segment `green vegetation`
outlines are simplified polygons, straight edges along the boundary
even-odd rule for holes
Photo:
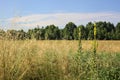
[[[78,42],[77,44],[73,44],[76,42],[72,41],[40,41],[40,42],[35,40],[15,41],[11,41],[4,40],[6,41],[1,40],[0,43],[0,80],[120,80],[120,54],[118,51],[117,53],[97,52],[95,57],[92,50],[86,51],[77,52],[77,51],[78,50],[74,51],[72,45],[78,45]],[[77,47],[76,47],[77,49],[79,48]]]
[[[6,32],[2,30],[0,32],[1,37],[0,35],[1,40],[0,41],[0,80],[120,80],[120,53],[119,48],[114,41],[106,46],[110,46],[110,48],[108,47],[108,52],[97,51],[99,48],[97,41],[98,36],[97,34],[103,30],[104,33],[105,31],[105,39],[119,39],[119,36],[115,37],[114,32],[116,35],[117,31],[119,34],[119,23],[116,28],[118,30],[115,30],[115,28],[110,22],[106,23],[108,29],[103,29],[103,28],[107,27],[105,25],[102,29],[101,27],[102,26],[97,27],[95,26],[98,26],[98,23],[94,24],[90,23],[89,22],[86,28],[82,25],[81,24],[78,28],[75,24],[71,22],[69,23],[68,23],[64,29],[60,29],[57,27],[53,25],[48,26],[44,29],[45,28],[36,28],[32,30],[29,30],[27,33],[22,30],[17,31],[15,30],[9,30]],[[93,44],[88,51],[83,49],[83,44],[82,39],[88,39],[94,39],[93,42],[92,40]],[[116,50],[118,50],[118,52],[109,52],[109,51],[112,51],[111,46],[113,46],[114,43]],[[74,40],[75,41],[65,41],[68,40],[72,40],[74,39],[79,39],[79,42]],[[65,40],[56,40],[52,41],[51,39],[67,39]],[[102,48],[107,44],[104,42],[102,46]],[[117,42],[118,46],[120,44],[118,40]],[[100,36],[99,36],[99,40],[102,37]],[[85,35],[89,35],[86,38]],[[73,46],[77,44],[77,47]],[[42,41],[37,41],[37,40],[41,40]],[[101,30],[99,29],[97,28],[101,28]],[[103,25],[100,21],[99,24],[101,23]],[[89,44],[86,45],[89,46]],[[114,47],[113,50],[115,50]],[[28,40],[31,39],[33,40]],[[46,39],[48,40],[43,40]],[[99,42],[100,45],[100,40]]]
[[[67,23],[63,29],[59,29],[57,26],[53,25],[49,25],[45,27],[40,28],[38,24],[37,27],[33,29],[30,29],[26,32],[22,30],[11,30],[3,31],[5,30],[0,30],[0,39],[6,39],[21,40],[29,39],[44,40],[78,40],[79,38],[79,34],[78,36],[79,30],[80,27],[81,29],[81,34],[82,32],[81,39],[86,40],[93,40],[94,38],[93,27],[94,29],[93,25],[95,25],[91,22],[89,22],[86,26],[82,25],[77,26],[72,22],[68,22],[70,23]],[[97,34],[96,39],[99,40],[120,40],[120,21],[115,27],[112,23],[108,22],[106,22],[98,21],[100,22],[96,22],[97,30]]]

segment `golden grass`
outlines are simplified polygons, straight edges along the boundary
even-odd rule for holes
[[[40,53],[43,53],[47,50],[52,50],[56,51],[60,53],[69,53],[71,51],[72,52],[76,52],[78,49],[78,41],[74,40],[70,41],[66,40],[53,40],[49,41],[45,40],[46,41],[36,41],[35,45],[36,43],[39,47]],[[99,52],[120,52],[120,41],[111,40],[113,41],[102,40],[104,41],[97,41],[98,45],[97,50]],[[83,50],[91,50],[92,48],[93,41],[84,41],[86,40],[82,41],[82,46]]]
[[[71,56],[67,54],[73,54],[77,53],[78,47],[78,41],[74,40],[69,41],[67,40],[44,40],[38,41],[34,40],[16,41],[10,41],[6,40],[6,41],[1,40],[0,43],[0,80],[28,80],[36,78],[36,76],[40,76],[43,75],[43,79],[41,80],[50,80],[48,79],[44,79],[44,75],[47,75],[49,79],[49,75],[47,74],[51,74],[51,77],[50,75],[51,79],[52,80],[52,76],[54,76],[51,72],[52,69],[54,72],[59,72],[63,71],[64,75],[65,76],[67,75],[68,80],[69,80],[69,74],[65,74],[68,72],[66,72],[69,64],[73,65],[74,63],[69,62],[68,57],[69,56]],[[109,53],[110,52],[114,53],[115,52],[120,52],[120,41],[98,41],[98,52],[105,52],[105,51]],[[83,50],[90,50],[91,52],[93,41],[87,41],[83,40],[82,43]],[[62,77],[63,75],[62,73],[61,73],[60,74]],[[57,73],[55,74],[59,76]],[[56,69],[57,66],[58,69]],[[36,72],[40,71],[39,72],[39,73]],[[74,68],[73,71],[74,73]],[[55,67],[55,71],[54,70]],[[49,70],[50,68],[50,72]],[[52,54],[49,54],[50,53]],[[46,66],[47,65],[49,66]]]

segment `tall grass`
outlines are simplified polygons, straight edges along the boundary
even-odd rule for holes
[[[96,61],[94,64],[93,55],[93,51],[91,50],[86,50],[81,52],[81,55],[78,51],[77,53],[78,46],[74,51],[74,47],[71,46],[75,43],[77,42],[71,41],[42,41],[40,42],[35,40],[15,41],[10,41],[4,40],[6,41],[1,40],[0,43],[0,80],[120,80],[120,52],[115,53],[111,52],[96,52],[96,57],[95,61]]]

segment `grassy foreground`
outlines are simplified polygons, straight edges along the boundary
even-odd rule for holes
[[[97,54],[95,55],[93,54],[92,47],[92,42],[90,41],[82,41],[83,51],[80,53],[78,53],[78,41],[38,41],[34,40],[18,41],[2,41],[4,40],[0,41],[0,80],[120,80],[120,49],[119,44],[120,46],[120,41],[98,41],[98,45]]]

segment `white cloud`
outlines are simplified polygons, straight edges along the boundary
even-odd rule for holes
[[[120,13],[110,12],[102,12],[98,13],[61,13],[45,14],[35,14],[27,16],[17,17],[12,18],[4,20],[5,21],[1,24],[4,26],[4,29],[13,28],[14,29],[27,29],[36,27],[37,25],[42,26],[46,26],[51,24],[55,24],[57,26],[64,27],[66,23],[70,22],[71,21],[75,23],[77,25],[83,24],[84,25],[91,21],[93,22],[96,21],[109,21],[115,24],[120,21]],[[6,28],[5,27],[6,25]]]

